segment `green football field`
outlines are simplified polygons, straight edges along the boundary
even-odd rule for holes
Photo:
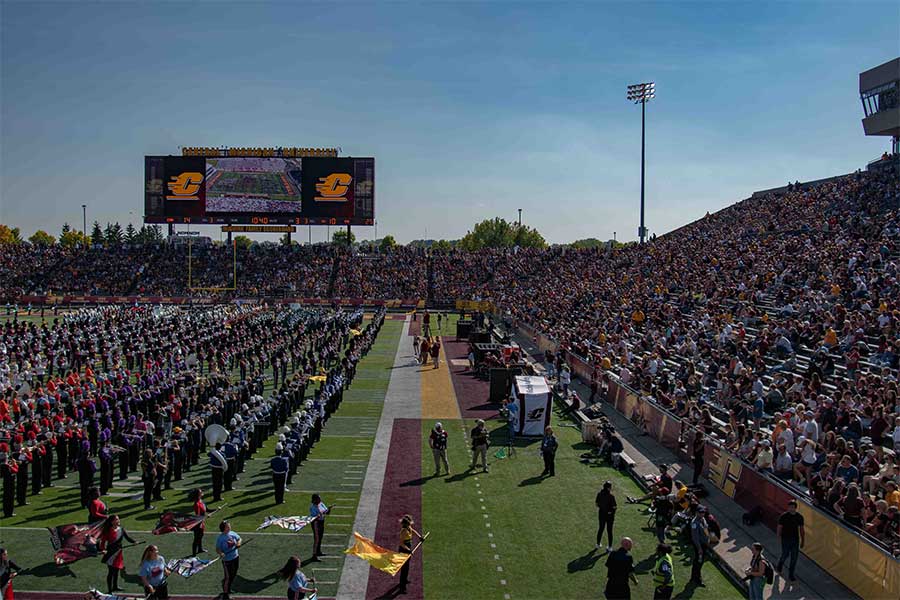
[[[321,562],[304,565],[306,574],[318,578],[321,597],[334,597],[359,498],[359,493],[384,399],[402,325],[399,321],[387,320],[369,354],[361,361],[357,374],[338,411],[329,419],[319,443],[314,447],[306,463],[300,467],[284,503],[276,508],[267,462],[275,451],[272,437],[249,463],[233,491],[222,494],[226,507],[221,511],[244,540],[254,539],[241,553],[241,568],[233,589],[237,595],[283,596],[286,586],[273,575],[293,553],[306,560],[312,554],[312,534],[307,529],[295,534],[275,527],[259,532],[254,531],[267,515],[289,516],[307,514],[311,493],[320,493],[327,504],[336,506],[327,523],[323,549],[328,555]],[[66,566],[55,566],[46,527],[86,521],[86,511],[80,507],[77,475],[70,473],[67,479],[44,491],[40,497],[29,496],[29,506],[17,507],[15,516],[0,523],[0,536],[12,559],[28,571],[15,579],[15,590],[85,591],[93,587],[105,592],[105,567],[97,558],[85,559]],[[164,495],[165,501],[155,503],[156,511],[144,512],[139,479],[133,473],[126,483],[116,481],[111,497],[104,497],[112,511],[120,515],[132,538],[158,545],[166,559],[186,557],[190,553],[192,534],[183,532],[154,537],[151,533],[160,512],[171,509],[190,512],[187,492],[194,487],[211,488],[209,471],[204,460]],[[169,579],[171,594],[199,594],[215,596],[221,589],[222,568],[217,564],[187,580],[176,576]],[[142,592],[137,572],[142,546],[125,549],[126,568],[124,583],[125,593],[138,594]],[[212,559],[219,518],[210,516],[204,544]],[[212,510],[211,491],[206,498]]]
[[[421,491],[420,527],[432,533],[422,549],[425,598],[494,598],[498,600],[558,598],[601,598],[606,578],[605,550],[594,551],[596,528],[594,496],[605,480],[612,480],[619,503],[615,536],[629,535],[636,543],[633,552],[641,584],[632,590],[635,598],[652,598],[650,570],[656,543],[645,507],[625,504],[624,497],[641,493],[633,479],[607,467],[581,464],[578,456],[587,449],[574,423],[555,413],[552,420],[560,442],[556,477],[542,479],[537,440],[519,440],[513,457],[501,459],[492,456],[505,442],[506,426],[498,419],[487,422],[495,443],[489,454],[491,469],[487,474],[466,470],[470,457],[464,435],[474,424],[473,420],[441,419],[452,437],[449,449],[451,476],[432,477],[434,463],[426,440],[434,421],[421,420],[422,461],[412,463],[402,480]],[[392,372],[398,343],[410,344],[410,337],[401,338],[403,321],[386,320],[376,343],[360,365],[355,380],[286,494],[286,503],[276,508],[267,466],[275,445],[271,438],[235,484],[235,491],[224,493],[222,514],[250,545],[241,550],[241,568],[233,591],[238,596],[283,597],[285,586],[274,574],[292,553],[302,557],[306,574],[317,578],[321,598],[335,597],[346,558],[342,551],[348,547],[365,474]],[[85,511],[78,506],[77,476],[73,474],[38,497],[29,496],[30,506],[16,508],[16,516],[0,523],[0,543],[9,549],[11,558],[28,570],[14,582],[16,590],[82,592],[92,587],[105,591],[105,568],[96,557],[60,567],[54,565],[46,526],[85,522]],[[140,480],[133,473],[125,483],[117,481],[107,502],[135,539],[159,545],[165,558],[187,557],[191,544],[191,533],[154,536],[150,532],[162,510],[190,511],[187,492],[194,487],[210,488],[209,471],[203,460],[149,512],[143,511]],[[327,523],[323,561],[311,564],[312,532],[291,533],[275,527],[259,532],[254,531],[267,515],[289,516],[307,513],[310,494],[316,492],[335,507]],[[704,566],[705,589],[686,585],[690,569],[689,548],[675,542],[676,598],[717,599],[742,597],[740,592],[712,563]],[[170,593],[214,596],[220,591],[221,567],[217,564],[189,579],[170,577]],[[141,594],[137,570],[142,546],[125,549],[126,572],[120,582],[128,594]],[[205,547],[212,551],[220,517],[209,518]],[[401,355],[411,354],[411,345],[401,348]],[[442,329],[452,331],[453,318]]]
[[[472,459],[462,439],[464,428],[474,428],[474,421],[442,421],[453,442],[449,449],[451,476],[431,477],[435,467],[426,439],[433,422],[423,422],[422,485],[423,527],[432,532],[423,548],[425,596],[431,598],[601,598],[606,579],[606,534],[601,551],[595,551],[597,521],[594,499],[604,481],[611,480],[619,504],[614,531],[614,548],[622,536],[631,536],[639,586],[632,585],[633,598],[652,598],[653,590],[651,574],[657,541],[644,505],[626,505],[625,497],[643,494],[631,477],[609,467],[581,464],[578,456],[588,448],[577,429],[556,411],[552,422],[560,444],[556,460],[556,477],[539,477],[543,467],[538,440],[518,442],[513,457],[498,460],[493,454],[506,443],[506,426],[497,420],[488,423],[494,445],[489,451],[490,473],[464,470]],[[707,563],[702,571],[706,587],[688,585],[691,551],[688,545],[670,537],[674,550],[676,585],[673,597],[718,600],[743,597],[740,591],[714,565]]]

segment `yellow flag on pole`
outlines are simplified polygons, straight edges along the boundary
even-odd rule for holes
[[[354,531],[355,543],[344,552],[347,554],[354,555],[366,561],[373,567],[389,574],[393,576],[397,574],[412,554],[388,550],[374,543],[372,540],[365,537]]]

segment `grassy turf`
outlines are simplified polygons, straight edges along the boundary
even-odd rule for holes
[[[423,511],[422,527],[433,534],[423,547],[426,597],[450,598],[502,597],[507,593],[512,598],[600,598],[606,580],[605,549],[595,553],[596,517],[593,499],[603,482],[610,479],[619,504],[614,536],[629,536],[636,542],[632,554],[637,565],[639,587],[632,586],[636,598],[652,596],[651,576],[656,540],[644,509],[625,504],[625,497],[641,493],[633,479],[605,466],[590,466],[579,463],[578,456],[585,448],[578,431],[554,414],[554,425],[560,444],[556,462],[556,478],[539,478],[543,464],[538,452],[539,442],[519,440],[515,457],[499,460],[492,453],[505,444],[506,428],[500,421],[488,423],[495,443],[489,452],[490,474],[465,471],[470,460],[463,434],[463,421],[443,422],[450,435],[451,477],[427,478],[422,487]],[[702,600],[742,597],[740,593],[718,569],[709,564],[704,567],[705,589],[686,585],[690,571],[689,549],[676,545],[674,556],[676,575],[675,597]],[[423,421],[423,474],[434,473],[433,458],[427,446],[427,435],[433,423]],[[464,423],[467,429],[475,425],[472,421]]]
[[[222,494],[226,506],[221,513],[245,539],[256,538],[241,554],[241,569],[233,590],[238,594],[282,596],[286,585],[272,575],[292,553],[304,558],[312,555],[312,531],[304,530],[297,535],[275,527],[256,534],[255,529],[267,515],[307,514],[310,493],[321,492],[325,501],[336,506],[326,525],[324,550],[328,555],[322,562],[305,565],[306,575],[317,577],[322,597],[335,595],[358,502],[359,492],[372,445],[371,435],[363,436],[358,430],[363,423],[377,425],[403,323],[387,320],[369,354],[361,361],[356,377],[336,415],[326,425],[323,436],[299,470],[282,506],[275,506],[267,461],[274,453],[274,441],[270,438],[235,484],[234,491]],[[77,476],[72,474],[38,497],[29,496],[30,506],[18,507],[14,517],[0,521],[0,536],[12,559],[28,570],[15,580],[17,590],[72,591],[83,592],[93,586],[105,592],[105,567],[96,559],[86,559],[61,568],[54,565],[46,527],[86,521],[86,511],[78,505]],[[209,470],[204,461],[180,482],[172,482],[175,489],[164,492],[165,501],[155,503],[157,510],[145,512],[139,494],[142,488],[138,479],[116,482],[111,495],[105,498],[134,538],[158,545],[166,559],[187,556],[192,542],[190,533],[155,536],[149,533],[162,510],[188,511],[187,490],[194,487],[211,488]],[[223,570],[218,564],[188,580],[175,576],[170,581],[170,591],[175,594],[218,594]],[[141,593],[137,574],[142,546],[125,550],[126,574],[120,584],[129,594]],[[212,551],[220,517],[211,517],[204,546]],[[345,416],[365,416],[373,419],[349,419]],[[348,422],[357,422],[355,435]]]

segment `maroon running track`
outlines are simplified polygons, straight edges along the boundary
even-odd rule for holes
[[[421,494],[421,442],[422,433],[420,420],[403,418],[394,420],[374,541],[385,548],[396,549],[399,543],[400,519],[405,514],[410,514],[416,522],[413,528],[422,533]],[[399,582],[399,574],[395,577],[371,568],[366,597],[372,599],[393,597]],[[410,575],[405,598],[423,598],[422,554],[418,551],[410,560]]]
[[[445,353],[451,370],[451,377],[462,416],[466,419],[473,419],[477,418],[488,419],[495,417],[498,413],[499,406],[488,402],[489,396],[489,383],[479,379],[469,370],[467,357],[468,353],[468,341],[457,341],[453,336],[442,336]],[[457,367],[452,361],[461,361]]]

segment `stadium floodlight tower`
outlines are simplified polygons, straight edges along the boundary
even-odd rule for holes
[[[655,82],[647,82],[627,86],[627,99],[636,103],[640,103],[642,107],[641,151],[641,187],[640,210],[640,220],[639,235],[640,243],[643,244],[646,236],[646,232],[644,215],[645,181],[645,123],[646,103],[650,100],[655,97]]]

